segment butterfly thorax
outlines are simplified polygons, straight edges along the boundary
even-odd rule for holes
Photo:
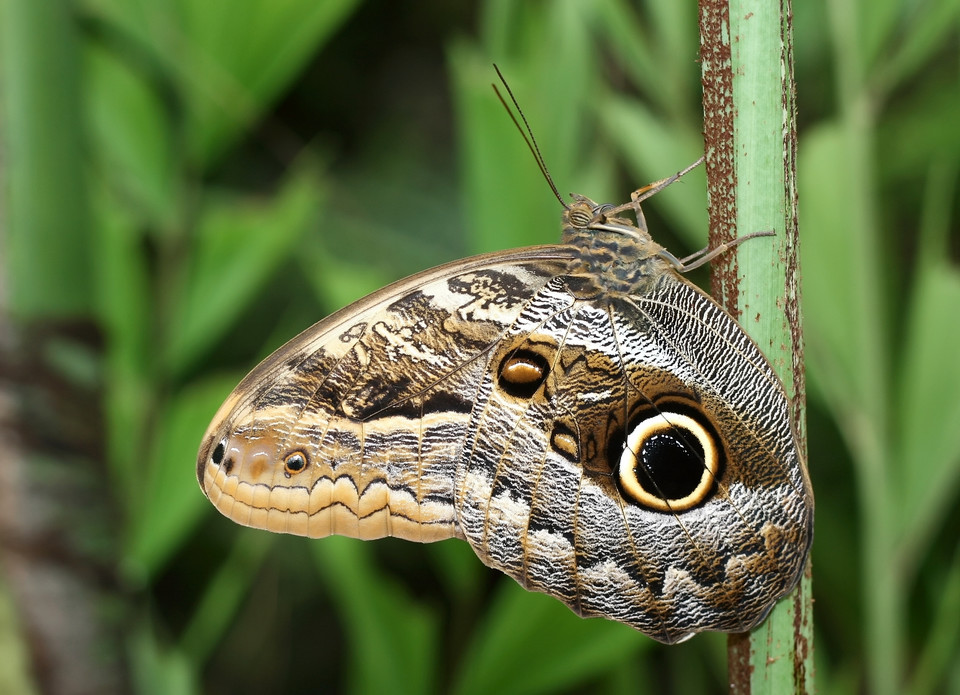
[[[664,273],[674,269],[664,256],[665,249],[652,240],[638,207],[639,226],[624,218],[606,216],[604,211],[613,207],[598,205],[583,197],[576,196],[577,202],[564,211],[562,242],[576,247],[579,253],[570,274],[582,280],[582,287],[576,287],[576,293],[581,299],[604,294],[636,295],[648,293]]]

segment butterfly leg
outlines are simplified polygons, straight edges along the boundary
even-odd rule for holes
[[[611,217],[627,210],[632,211],[636,217],[640,229],[647,230],[640,203],[654,195],[679,179],[704,161],[704,157],[701,157],[692,164],[670,176],[647,185],[631,193],[631,202],[619,206],[609,207],[605,206],[602,212],[604,216]]]
[[[707,247],[679,260],[666,250],[662,250],[657,254],[669,263],[679,272],[686,272],[701,266],[738,245],[753,238],[775,236],[775,232],[771,230],[764,230],[743,236],[724,243],[713,249]]]

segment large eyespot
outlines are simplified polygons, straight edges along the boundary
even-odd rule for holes
[[[664,512],[680,512],[694,507],[704,502],[709,496],[719,475],[723,456],[721,447],[712,428],[688,415],[676,412],[659,411],[651,414],[638,422],[628,434],[619,462],[616,473],[622,491],[635,502],[651,509]]]
[[[307,458],[304,452],[298,450],[290,453],[284,459],[284,472],[287,477],[290,477],[304,470],[307,465]]]
[[[508,354],[501,364],[498,373],[498,384],[508,394],[517,398],[529,399],[534,394],[547,378],[549,371],[549,365],[545,356],[529,350],[519,349]]]

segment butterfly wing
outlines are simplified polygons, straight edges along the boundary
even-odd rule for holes
[[[758,348],[716,303],[654,258],[624,268],[646,268],[628,283],[589,264],[604,253],[566,245],[505,252],[457,262],[397,283],[320,322],[266,359],[231,393],[208,430],[198,456],[197,475],[205,492],[222,513],[242,524],[314,537],[338,534],[370,539],[390,535],[425,542],[458,535],[468,541],[483,562],[508,574],[528,588],[556,596],[581,615],[608,617],[628,624],[661,641],[675,642],[703,630],[741,631],[754,627],[799,578],[811,540],[813,500],[790,423],[787,396]]]
[[[795,585],[804,565],[812,534],[812,495],[790,423],[787,399],[774,373],[754,343],[724,311],[696,287],[667,270],[642,294],[577,298],[560,277],[552,279],[505,333],[480,389],[469,427],[470,440],[456,489],[461,531],[485,563],[509,574],[527,588],[555,595],[582,616],[600,615],[626,623],[659,640],[672,643],[704,630],[743,631],[760,622],[775,602]],[[517,361],[540,366],[519,389],[509,371]]]
[[[255,368],[224,402],[206,433],[198,455],[197,476],[203,490],[220,511],[240,524],[319,538],[334,533],[370,539],[390,535],[421,541],[435,540],[459,534],[453,504],[454,467],[460,458],[477,387],[487,367],[491,351],[522,309],[553,276],[563,273],[573,253],[569,246],[544,246],[482,256],[450,264],[398,282],[325,319],[284,345]]]

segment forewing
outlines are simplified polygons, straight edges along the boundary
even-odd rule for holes
[[[530,300],[552,276],[563,272],[573,252],[567,247],[544,246],[466,259],[401,281],[330,316],[287,343],[254,369],[224,402],[207,431],[198,455],[197,474],[203,490],[222,513],[242,524],[313,537],[338,533],[367,539],[390,535],[424,541],[459,535],[453,504],[454,467],[461,455],[474,398],[493,349]]]

